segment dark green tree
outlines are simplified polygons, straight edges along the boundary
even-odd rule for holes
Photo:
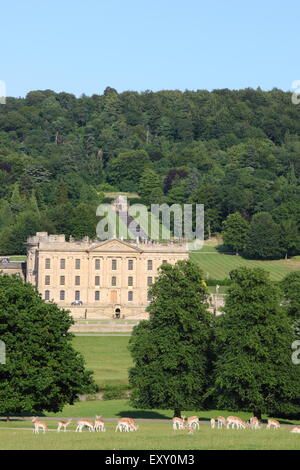
[[[281,239],[279,227],[273,220],[271,215],[266,212],[261,212],[253,216],[246,239],[244,252],[247,257],[251,259],[276,259],[284,257],[285,251],[281,244]]]
[[[280,282],[280,286],[282,290],[282,294],[284,299],[284,303],[288,313],[293,319],[300,319],[300,271],[295,271],[297,272],[292,272],[285,276],[285,278]]]
[[[161,192],[162,188],[160,179],[156,172],[150,168],[145,168],[141,176],[139,184],[139,195],[142,197],[146,204],[150,204],[155,203],[152,201],[152,197],[156,192]]]
[[[202,273],[200,269],[190,261],[180,261],[173,265],[162,265],[158,278],[149,290],[149,294],[153,299],[148,308],[150,319],[140,322],[134,329],[130,342],[130,349],[135,366],[129,372],[130,383],[133,389],[132,398],[132,403],[135,407],[173,409],[176,416],[180,416],[181,410],[192,410],[204,408],[204,397],[208,384],[211,371],[209,355],[213,318],[207,309],[207,294],[206,287],[201,283]]]
[[[91,393],[95,391],[95,385],[92,378],[92,372],[86,371],[82,356],[74,350],[71,343],[73,336],[68,330],[74,322],[68,312],[51,302],[46,303],[32,285],[24,282],[15,276],[0,275],[0,337],[6,346],[6,363],[0,365],[0,415],[39,414],[44,411],[60,412],[65,404],[73,404],[81,393]]]
[[[25,203],[24,199],[21,197],[20,192],[19,185],[16,183],[13,188],[13,189],[10,201],[10,207],[13,213],[19,213],[24,209]]]
[[[223,223],[223,227],[222,236],[224,244],[231,250],[235,251],[237,254],[243,250],[244,248],[247,235],[249,229],[249,225],[247,221],[241,216],[239,212],[229,215]]]
[[[3,254],[26,254],[26,241],[28,236],[33,235],[38,231],[46,231],[50,233],[55,233],[55,229],[53,224],[42,216],[33,212],[25,211],[20,214],[14,224],[4,228],[0,235],[0,252]]]
[[[110,161],[107,167],[107,178],[110,183],[117,186],[124,191],[133,191],[138,189],[138,183],[142,174],[145,169],[150,166],[150,160],[148,154],[143,150],[132,150],[130,151],[122,152],[115,158]]]
[[[251,411],[260,419],[262,413],[282,415],[293,415],[300,412],[300,382],[299,367],[293,364],[291,358],[292,352],[291,348],[295,337],[295,332],[291,321],[286,312],[280,305],[280,291],[269,279],[268,274],[260,268],[249,269],[244,267],[231,271],[230,275],[233,285],[229,288],[224,309],[225,314],[219,317],[216,328],[215,349],[216,356],[214,374],[209,394],[215,401],[215,406],[223,409]]]
[[[288,219],[280,223],[280,244],[285,254],[285,259],[289,256],[293,256],[299,253],[300,249],[300,237],[296,221],[292,219]]]
[[[70,221],[72,228],[70,233],[74,238],[79,239],[83,238],[84,236],[88,236],[91,238],[96,238],[96,227],[97,223],[96,212],[96,208],[92,205],[84,203],[80,203],[74,210],[74,213]]]

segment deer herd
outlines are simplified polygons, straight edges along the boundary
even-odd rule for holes
[[[101,417],[102,416],[97,416],[93,422],[91,419],[78,419],[76,427],[75,432],[82,432],[84,428],[91,432],[99,431],[106,432],[105,423]],[[118,422],[115,431],[125,432],[134,431],[138,431],[138,426],[135,421],[131,418],[122,418],[118,420]],[[48,426],[46,422],[40,421],[36,418],[32,418],[33,428],[33,432],[38,435],[40,430],[44,433],[48,430]],[[57,432],[60,432],[63,427],[65,433],[68,425],[72,422],[72,419],[66,420],[68,421],[62,420],[58,421]]]
[[[248,428],[253,429],[260,429],[262,426],[257,417],[251,417],[248,421],[244,421],[240,418],[236,416],[229,416],[226,418],[222,416],[219,416],[210,420],[210,425],[212,429],[216,428],[221,429],[224,427],[226,429],[244,429]],[[199,418],[196,416],[187,417],[183,416],[182,418],[176,417],[172,418],[172,426],[174,431],[187,429],[191,435],[195,430],[200,428]],[[95,432],[99,431],[106,432],[105,423],[100,415],[93,420],[89,419],[78,419],[75,432],[82,432],[84,428],[91,432]],[[115,432],[128,432],[137,431],[139,427],[132,418],[120,418],[117,423]],[[47,422],[39,421],[36,417],[32,419],[34,433],[39,434],[40,429],[44,434],[48,429]],[[59,432],[63,429],[65,433],[72,420],[72,419],[58,421],[57,432]],[[280,425],[279,421],[272,419],[268,419],[266,429],[279,429]],[[300,426],[292,427],[291,433],[300,433]]]

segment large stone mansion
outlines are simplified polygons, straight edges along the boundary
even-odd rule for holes
[[[60,306],[70,310],[74,318],[120,318],[135,319],[148,318],[145,309],[151,300],[148,293],[148,288],[153,282],[158,273],[158,269],[162,264],[169,263],[174,264],[179,260],[188,259],[188,251],[185,244],[179,244],[175,243],[161,244],[146,240],[139,242],[125,242],[119,239],[112,239],[105,241],[94,241],[86,237],[79,241],[72,239],[65,241],[65,235],[49,235],[45,232],[39,232],[27,239],[27,259],[26,280],[36,286],[45,300],[52,300]]]

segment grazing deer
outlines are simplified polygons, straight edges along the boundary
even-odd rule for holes
[[[246,424],[241,418],[234,416],[229,416],[227,419],[227,428],[228,430],[231,424],[231,426],[233,430],[236,426],[236,430],[237,429],[243,428],[244,430],[246,428]]]
[[[221,416],[219,416],[215,419],[217,420],[218,428],[218,429],[222,429],[223,425],[225,428],[226,424],[226,420],[225,417]]]
[[[47,429],[48,431],[48,427],[46,423],[44,422],[38,421],[36,417],[34,418],[32,418],[33,425],[34,425],[33,431],[36,435],[37,434],[39,433],[39,429],[43,430],[44,434],[45,433]]]
[[[275,428],[273,429],[278,429],[280,428],[280,424],[279,421],[278,421],[274,419],[268,419],[267,425],[266,428],[268,429]]]
[[[64,428],[64,432],[66,432],[66,430],[67,426],[71,423],[72,419],[67,420],[69,421],[64,421],[62,420],[58,422],[58,424],[57,431],[60,432],[61,428]]]
[[[257,417],[251,417],[249,423],[250,428],[253,429],[258,429],[260,428],[259,421]]]
[[[295,427],[289,432],[294,433],[300,433],[300,427]]]
[[[216,424],[216,420],[213,418],[211,418],[210,421],[211,428],[214,429]]]
[[[119,431],[122,432],[136,431],[138,430],[138,426],[132,418],[123,418],[119,419],[116,427],[115,432]]]
[[[94,426],[91,420],[87,419],[80,419],[77,424],[77,426],[75,432],[80,431],[78,432],[82,432],[82,430],[85,426],[86,427],[88,428],[90,432],[94,431]]]
[[[94,425],[94,430],[96,431],[100,431],[104,432],[106,431],[104,422],[101,418],[101,416],[96,416],[96,417]]]
[[[190,429],[193,428],[193,429],[200,428],[199,421],[198,417],[197,416],[194,416],[187,418],[186,426]]]
[[[181,417],[183,418],[174,417],[172,418],[173,426],[173,430],[182,429],[184,429],[185,425],[185,416]]]

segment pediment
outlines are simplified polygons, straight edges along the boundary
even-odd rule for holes
[[[140,253],[144,250],[142,250],[131,244],[118,239],[112,239],[97,243],[90,247],[88,251],[91,252],[91,251],[96,252],[113,252],[111,253],[119,252]]]

